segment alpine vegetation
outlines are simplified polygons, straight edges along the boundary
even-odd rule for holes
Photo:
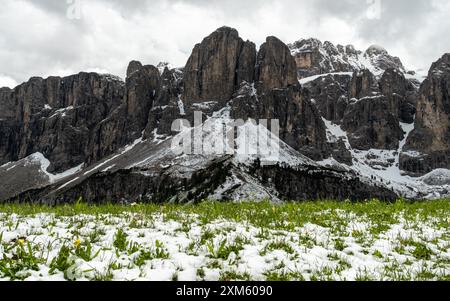
[[[450,224],[448,218],[449,200],[419,203],[398,202],[390,205],[376,200],[361,203],[339,202],[311,202],[276,205],[270,202],[223,203],[207,202],[197,205],[143,205],[123,206],[115,205],[91,206],[80,203],[52,208],[44,206],[10,205],[0,206],[0,280],[95,280],[205,281],[265,280],[272,281],[413,281],[450,280]]]

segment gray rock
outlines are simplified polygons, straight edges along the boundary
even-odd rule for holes
[[[255,77],[258,84],[258,89],[263,91],[263,92],[275,89],[280,89],[298,84],[295,61],[286,45],[278,39],[274,37],[268,37],[258,53]]]
[[[432,65],[427,78],[422,84],[418,96],[416,113],[415,130],[410,134],[404,150],[420,153],[420,156],[410,156],[406,154],[402,156],[400,164],[403,169],[414,174],[425,174],[437,168],[450,168],[450,63],[450,54],[446,54]]]
[[[254,44],[250,42],[244,42],[239,36],[238,32],[234,29],[226,27],[222,27],[203,40],[201,44],[196,45],[184,69],[184,92],[183,99],[185,99],[187,104],[215,101],[223,103],[228,101],[239,87],[241,82],[251,80],[253,69],[256,54]]]

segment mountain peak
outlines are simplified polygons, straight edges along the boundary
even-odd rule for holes
[[[429,73],[431,75],[440,76],[438,75],[446,74],[450,73],[450,53],[445,53],[440,59],[433,63]]]
[[[375,45],[371,45],[366,51],[366,53],[371,54],[388,54],[387,50],[381,46],[374,44]]]
[[[337,46],[328,41],[322,43],[320,40],[313,38],[302,39],[289,45],[292,54],[295,58],[299,72],[299,77],[304,78],[326,73],[341,72],[349,72],[360,71],[364,69],[369,69],[375,76],[380,77],[386,69],[393,68],[405,72],[403,65],[399,58],[391,56],[383,47],[375,45],[370,46],[364,53],[356,48],[352,45],[343,46],[338,44]]]

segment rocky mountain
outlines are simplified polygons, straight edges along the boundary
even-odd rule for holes
[[[358,50],[352,45],[343,46],[334,44],[328,41],[323,43],[319,40],[311,38],[309,39],[302,39],[294,43],[289,45],[292,54],[295,58],[299,77],[303,78],[325,73],[336,72],[352,72],[368,69],[373,75],[378,76],[382,75],[385,70],[390,69],[396,69],[402,72],[406,72],[401,60],[397,57],[392,56],[382,47],[375,45],[368,48],[365,52]]]
[[[136,61],[130,62],[125,81],[110,75],[83,73],[67,77],[35,78],[13,89],[0,88],[0,201],[38,202],[50,204],[72,202],[81,197],[91,202],[167,202],[188,202],[211,198],[225,200],[269,198],[273,200],[344,199],[356,200],[377,197],[384,200],[392,200],[400,196],[413,199],[438,197],[450,194],[450,180],[445,168],[449,168],[449,111],[448,103],[450,67],[448,54],[432,66],[428,78],[421,85],[407,74],[400,60],[378,47],[372,47],[363,54],[350,46],[344,47],[313,40],[303,40],[288,46],[275,37],[269,37],[258,51],[254,43],[242,40],[236,29],[221,27],[195,46],[185,67],[173,69],[170,64],[146,65]],[[277,124],[263,125],[255,121],[278,120]],[[277,136],[269,132],[272,127],[280,129]],[[183,149],[179,152],[180,142],[186,142]]]
[[[443,168],[450,169],[450,63],[450,54],[446,54],[432,65],[427,78],[420,88],[417,100],[417,112],[414,129],[408,139],[405,148],[406,151],[402,154],[401,165],[403,169],[413,174],[423,174],[439,168]]]

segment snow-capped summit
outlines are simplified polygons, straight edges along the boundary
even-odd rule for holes
[[[292,54],[295,58],[297,64],[299,77],[303,78],[325,73],[340,72],[350,72],[359,71],[363,69],[368,69],[377,77],[381,76],[387,69],[393,68],[405,73],[407,72],[399,58],[390,55],[383,47],[376,45],[372,45],[364,52],[358,50],[352,45],[343,46],[334,44],[328,41],[323,43],[319,40],[311,38],[309,39],[302,39],[294,43],[289,45]]]

